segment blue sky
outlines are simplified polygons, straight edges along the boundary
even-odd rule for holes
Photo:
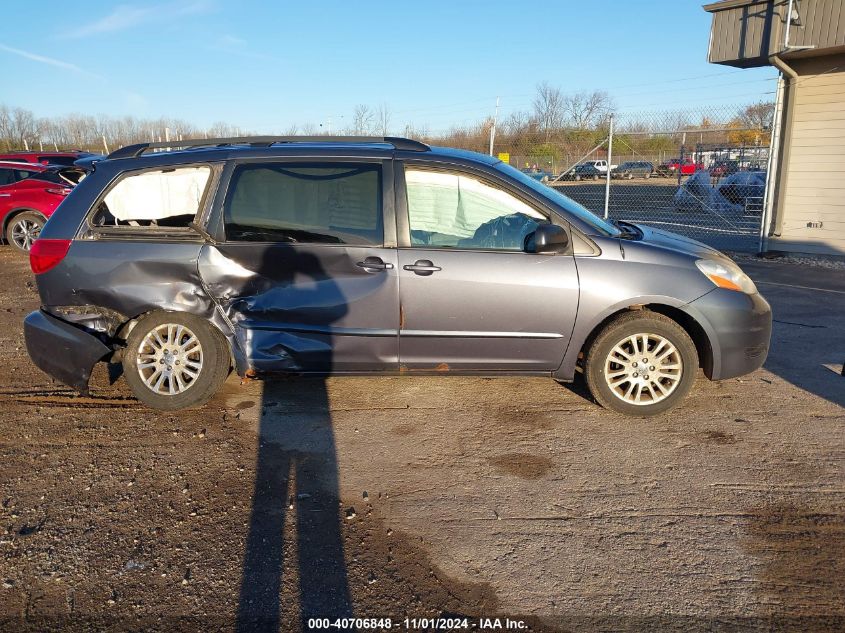
[[[355,105],[389,106],[392,126],[401,131],[407,121],[437,131],[492,115],[497,95],[501,97],[501,113],[529,109],[537,84],[543,81],[569,92],[599,89],[611,93],[621,113],[742,104],[772,98],[774,69],[741,70],[706,63],[710,17],[695,0],[525,2],[488,0],[366,1],[287,1],[161,0],[132,4],[88,0],[69,9],[38,2],[8,2],[0,29],[1,103],[32,109],[38,117],[71,113],[179,117],[205,127],[218,119],[262,133],[282,132],[289,127],[332,123],[335,129],[350,124]]]

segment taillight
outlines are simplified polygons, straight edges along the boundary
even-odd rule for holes
[[[48,188],[44,190],[49,193],[63,196],[67,196],[71,190],[70,188]]]
[[[40,274],[48,271],[54,267],[64,258],[68,251],[72,240],[52,239],[39,238],[34,241],[29,252],[30,264],[33,273]]]

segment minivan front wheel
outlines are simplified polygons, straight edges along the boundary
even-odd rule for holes
[[[660,414],[672,408],[685,398],[694,383],[698,367],[698,355],[694,344],[684,329],[674,321],[661,314],[644,310],[627,313],[610,322],[594,341],[588,353],[585,366],[585,377],[593,397],[603,406],[628,415],[644,417]]]
[[[147,405],[160,410],[175,410],[203,404],[213,396],[225,380],[230,368],[228,348],[225,339],[206,321],[189,314],[168,312],[150,314],[139,320],[128,336],[123,359],[124,374],[135,396]]]

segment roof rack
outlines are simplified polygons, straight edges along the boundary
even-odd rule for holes
[[[296,143],[342,143],[365,144],[387,144],[398,150],[416,151],[421,152],[430,151],[430,147],[419,141],[400,137],[340,136],[249,136],[245,137],[213,138],[207,139],[186,139],[182,140],[128,145],[111,152],[106,158],[111,159],[117,159],[138,157],[148,150],[177,148],[190,149],[213,147],[226,147],[240,145],[248,145],[252,147],[268,147],[275,144]]]

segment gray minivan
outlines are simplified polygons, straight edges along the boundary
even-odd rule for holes
[[[99,162],[48,221],[30,254],[43,307],[25,319],[26,344],[31,358],[44,372],[83,392],[98,361],[122,363],[125,378],[140,401],[159,409],[178,409],[207,402],[233,369],[240,375],[419,374],[543,375],[567,383],[582,372],[597,403],[629,415],[648,416],[676,406],[691,389],[699,368],[713,381],[759,369],[767,356],[771,327],[771,310],[752,282],[727,256],[701,243],[643,225],[605,221],[555,190],[492,157],[390,137],[249,137],[141,144],[121,148]]]

